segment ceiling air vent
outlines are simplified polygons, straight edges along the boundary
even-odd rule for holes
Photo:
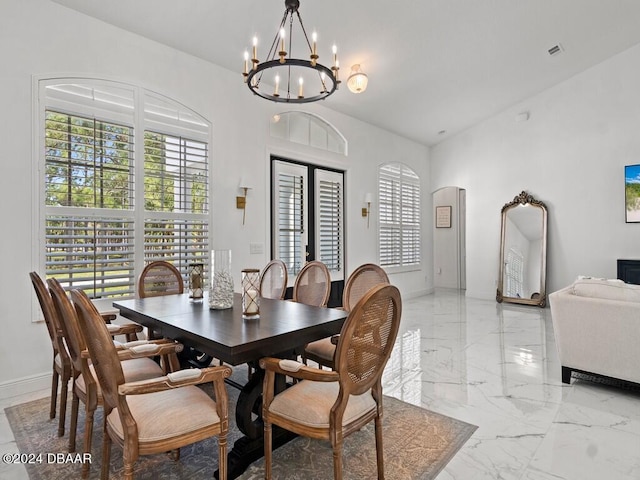
[[[557,44],[547,50],[550,56],[556,56],[563,52],[564,50],[561,44]]]

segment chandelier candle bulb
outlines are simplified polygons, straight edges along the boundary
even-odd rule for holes
[[[274,97],[278,97],[279,95],[279,83],[280,79],[279,75],[276,75],[275,80]]]
[[[310,57],[311,59],[311,65],[315,67],[318,58],[319,58],[317,54],[317,33],[314,31],[312,34],[312,52]]]
[[[285,58],[287,53],[285,49],[285,32],[284,28],[280,28],[280,40],[281,38],[280,46],[281,44],[279,53],[280,57],[280,63],[285,63]]]
[[[249,56],[248,51],[245,50],[244,55],[244,65],[243,74],[245,78],[245,82],[246,82],[246,78],[248,74],[248,58]]]
[[[258,39],[254,35],[253,40],[253,52],[252,50],[253,56],[252,60],[254,63],[258,63],[257,49],[257,45]]]
[[[303,85],[304,81],[302,77],[300,77],[299,80],[299,89],[298,98],[304,98],[303,89]]]

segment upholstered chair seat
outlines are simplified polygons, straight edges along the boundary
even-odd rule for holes
[[[164,451],[158,447],[157,442],[179,435],[186,435],[190,432],[213,427],[220,423],[216,405],[202,389],[194,386],[189,386],[174,390],[168,390],[142,395],[129,395],[126,400],[131,415],[137,424],[140,453]],[[124,438],[124,432],[117,407],[107,417],[108,426],[120,437]],[[144,443],[157,443],[152,447],[147,447]],[[157,420],[162,417],[162,421]]]
[[[310,358],[320,365],[329,366],[333,369],[333,360],[335,353],[335,349],[336,345],[332,342],[331,336],[317,341],[312,342],[306,345],[304,352],[305,361]]]
[[[336,402],[340,389],[339,382],[322,382],[305,381],[297,383],[280,394],[274,397],[269,409],[272,416],[278,416],[292,422],[314,428],[329,428],[331,410]],[[360,395],[350,395],[344,412],[342,422],[344,426],[365,415],[377,407],[370,390]]]

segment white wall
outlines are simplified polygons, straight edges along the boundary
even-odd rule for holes
[[[523,190],[546,203],[549,214],[548,233],[547,292],[552,292],[572,282],[578,274],[616,278],[616,258],[640,258],[640,224],[624,224],[624,165],[640,163],[640,46],[636,46],[436,146],[431,152],[432,190],[447,185],[457,185],[467,190],[467,295],[480,298],[494,298],[497,278],[500,237],[500,209]],[[516,113],[530,111],[530,119],[525,122],[515,122]]]
[[[434,287],[459,289],[461,285],[460,270],[463,252],[460,247],[460,229],[464,227],[464,218],[460,224],[461,207],[460,202],[460,189],[456,187],[442,187],[433,193],[433,210],[434,219],[432,223],[433,235]],[[435,228],[435,211],[437,206],[451,206],[451,226],[447,228]]]
[[[35,296],[28,278],[33,249],[38,247],[38,239],[33,236],[34,197],[31,191],[33,140],[38,133],[33,131],[32,76],[75,74],[113,79],[141,86],[176,99],[211,121],[213,125],[211,152],[214,181],[212,186],[213,248],[233,248],[233,263],[238,272],[244,267],[261,267],[268,259],[268,157],[272,153],[346,169],[347,244],[346,248],[347,274],[363,262],[377,261],[377,215],[373,214],[369,230],[360,214],[365,192],[377,192],[377,165],[397,160],[406,163],[422,177],[425,192],[429,184],[428,148],[315,104],[305,109],[322,117],[344,134],[349,143],[349,156],[344,158],[308,147],[282,143],[269,138],[269,118],[280,110],[279,106],[250,95],[238,72],[230,72],[196,58],[120,30],[46,0],[3,0],[0,10],[0,104],[4,107],[0,120],[0,159],[4,222],[17,237],[2,236],[3,267],[0,276],[0,318],[2,333],[0,352],[0,396],[46,386],[50,380],[51,349],[44,324],[31,322]],[[424,261],[421,271],[390,276],[406,297],[431,290],[432,259],[430,237],[424,235]],[[242,227],[242,212],[234,206],[241,174],[256,187],[249,192],[246,225]],[[249,255],[249,242],[265,243],[265,255]],[[431,200],[425,195],[423,211],[431,211]],[[335,95],[349,95],[345,88]]]

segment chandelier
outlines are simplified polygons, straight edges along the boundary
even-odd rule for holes
[[[339,76],[339,63],[337,57],[337,47],[333,45],[333,65],[329,68],[318,62],[316,31],[312,33],[312,41],[310,42],[298,10],[300,4],[299,0],[285,0],[285,11],[281,22],[265,60],[261,63],[258,57],[258,37],[253,38],[252,58],[245,50],[243,78],[249,89],[258,96],[275,102],[296,103],[309,103],[324,99],[334,93],[340,83]],[[295,52],[293,43],[294,29],[294,16],[297,20],[304,42]],[[300,58],[293,56],[298,54]]]

